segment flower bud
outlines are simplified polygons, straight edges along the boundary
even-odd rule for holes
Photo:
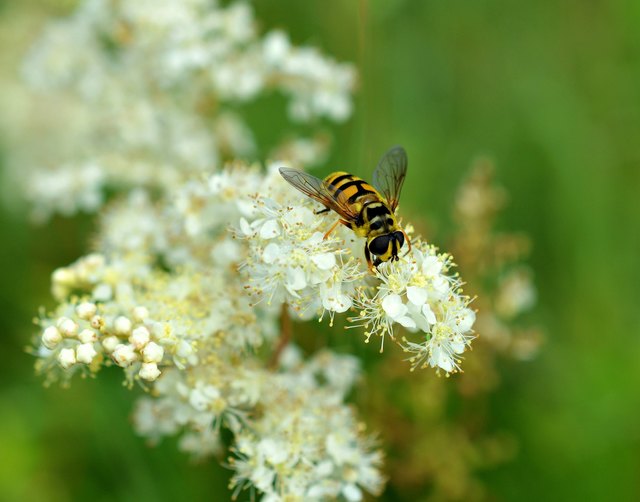
[[[88,329],[84,329],[79,333],[78,338],[82,343],[91,343],[97,341],[98,337],[95,331],[87,328]]]
[[[142,351],[144,361],[149,362],[160,363],[162,360],[164,355],[164,351],[163,347],[158,344],[154,342],[149,342]]]
[[[89,320],[96,314],[97,308],[96,304],[89,302],[84,302],[76,306],[76,312],[79,318],[86,320]]]
[[[93,328],[99,330],[104,326],[104,319],[99,315],[95,315],[90,319],[90,323]]]
[[[59,344],[62,339],[62,336],[59,330],[54,326],[48,326],[44,331],[42,335],[42,343],[46,348],[51,349],[55,348]]]
[[[115,336],[111,336],[107,337],[102,340],[102,344],[106,352],[111,353],[113,352],[120,343],[120,340]]]
[[[60,351],[58,355],[58,361],[61,367],[65,369],[68,369],[76,363],[76,355],[74,349],[70,348],[65,348]]]
[[[115,319],[114,324],[114,330],[117,335],[127,335],[131,334],[132,324],[131,320],[124,316],[120,316]]]
[[[127,344],[118,344],[113,351],[111,356],[115,363],[122,367],[126,367],[133,363],[137,358],[137,356],[132,346]]]
[[[160,376],[161,372],[158,368],[156,363],[151,362],[149,363],[143,363],[141,368],[138,374],[143,379],[149,381],[154,381]]]
[[[71,338],[76,336],[78,331],[78,325],[72,320],[64,317],[58,320],[58,328],[61,334],[65,337]]]
[[[132,314],[133,318],[134,321],[140,323],[145,321],[149,316],[149,312],[147,308],[143,306],[136,306],[133,310]]]
[[[135,348],[139,350],[143,347],[149,342],[150,338],[150,334],[148,329],[144,326],[140,326],[135,328],[129,338],[129,341]]]
[[[77,346],[76,351],[76,357],[77,361],[86,364],[90,364],[97,353],[92,343],[84,343]]]
[[[54,271],[52,275],[52,282],[57,285],[62,285],[66,286],[71,285],[75,282],[75,273],[69,268],[59,268]]]

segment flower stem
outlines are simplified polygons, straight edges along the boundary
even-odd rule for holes
[[[282,304],[280,319],[281,323],[281,330],[279,339],[269,361],[269,367],[272,369],[276,369],[278,365],[281,355],[284,349],[289,343],[292,337],[292,326],[287,304],[286,302]]]

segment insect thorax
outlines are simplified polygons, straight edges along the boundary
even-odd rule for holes
[[[386,203],[379,199],[366,204],[362,209],[361,214],[364,224],[368,226],[370,236],[375,236],[391,232],[397,229],[397,223],[394,215]]]

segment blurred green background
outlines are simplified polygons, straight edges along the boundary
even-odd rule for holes
[[[403,213],[446,225],[455,190],[473,158],[484,153],[496,160],[498,179],[510,192],[510,206],[500,223],[503,230],[528,232],[534,243],[532,261],[539,293],[538,319],[546,326],[548,340],[539,357],[531,362],[502,364],[504,384],[490,401],[496,428],[512,431],[520,443],[517,459],[481,475],[496,500],[640,500],[640,202],[640,3],[622,0],[509,2],[495,0],[433,1],[255,0],[255,11],[265,28],[283,27],[296,43],[312,43],[339,59],[357,62],[361,75],[354,119],[336,129],[330,165],[367,176],[381,153],[391,144],[402,143],[410,154],[410,177],[403,195]],[[31,227],[22,211],[3,208],[0,214],[0,329],[3,361],[0,367],[0,500],[226,500],[228,473],[214,461],[193,466],[171,440],[152,450],[133,434],[128,418],[132,400],[123,389],[119,372],[104,372],[97,381],[75,381],[70,389],[44,388],[24,350],[34,330],[31,320],[40,305],[52,305],[48,292],[50,271],[81,256],[92,231],[91,218],[56,219],[44,227]],[[3,84],[15,78],[17,62],[47,16],[69,13],[74,2],[47,0],[0,0],[0,68]],[[247,110],[264,146],[279,124],[264,118],[267,103]],[[9,131],[0,135],[0,166],[11,144]],[[377,351],[362,350],[372,358]]]

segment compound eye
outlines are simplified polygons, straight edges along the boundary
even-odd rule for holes
[[[388,249],[390,242],[390,235],[382,235],[374,239],[369,243],[368,248],[371,253],[375,255],[382,255],[386,253]]]
[[[398,243],[398,249],[402,248],[402,247],[404,243],[404,236],[402,232],[397,231],[393,233],[395,239]]]

